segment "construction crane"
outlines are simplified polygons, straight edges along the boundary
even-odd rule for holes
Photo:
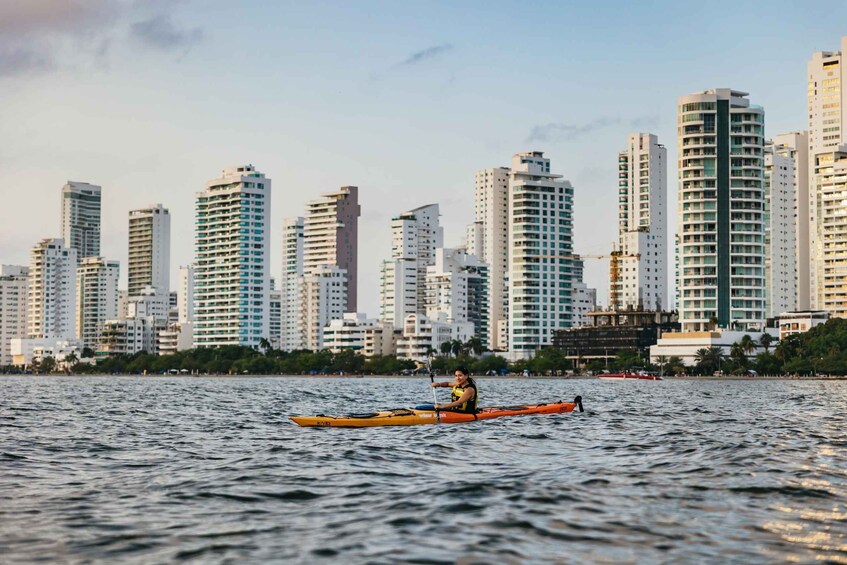
[[[595,259],[610,259],[610,306],[613,311],[618,311],[618,284],[620,280],[620,259],[630,258],[640,260],[640,253],[629,254],[617,249],[614,243],[612,250],[609,254],[583,254],[561,255],[531,255],[526,258],[553,259],[571,259],[576,260],[588,258]]]

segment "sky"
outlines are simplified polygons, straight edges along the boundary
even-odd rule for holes
[[[304,214],[305,202],[344,185],[360,186],[359,310],[377,317],[379,264],[390,255],[390,219],[400,212],[430,203],[440,203],[446,245],[459,245],[473,216],[474,173],[477,169],[509,165],[514,152],[544,150],[553,171],[575,186],[574,251],[586,254],[608,253],[617,236],[617,155],[631,132],[653,132],[668,149],[670,233],[676,232],[676,99],[711,87],[749,91],[751,102],[766,108],[766,136],[805,128],[806,64],[814,51],[837,50],[847,30],[847,3],[751,2],[379,2],[266,2],[247,0],[3,0],[0,11],[0,264],[28,264],[30,250],[41,238],[60,237],[60,192],[67,179],[103,186],[102,255],[121,262],[124,289],[129,210],[160,202],[172,212],[172,279],[175,284],[178,266],[192,262],[194,196],[225,167],[251,163],[272,179],[272,276],[281,274],[281,219]],[[588,259],[585,280],[606,301],[608,262]]]

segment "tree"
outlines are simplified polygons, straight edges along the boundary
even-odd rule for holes
[[[718,322],[718,318],[714,316],[713,316],[709,318],[709,324],[712,331],[713,331],[717,328]]]
[[[465,346],[466,350],[476,356],[478,356],[482,354],[484,350],[484,347],[481,340],[477,337],[473,336],[466,342]]]
[[[85,347],[82,349],[81,356],[83,358],[91,358],[95,357],[95,352],[89,347]]]
[[[72,351],[64,357],[65,368],[67,373],[70,374],[73,366],[78,362],[78,358],[75,352]]]
[[[731,346],[730,353],[730,358],[732,362],[732,366],[733,372],[737,373],[746,372],[747,366],[747,360],[744,349],[740,342],[736,342]]]
[[[267,355],[268,353],[272,348],[270,341],[266,338],[262,337],[259,341],[259,345],[258,346],[264,355]]]
[[[451,355],[452,349],[452,341],[445,341],[440,344],[439,349],[441,353],[447,356]]]
[[[43,374],[48,374],[55,370],[56,366],[56,362],[55,358],[51,356],[47,356],[42,359],[40,365],[40,369]]]
[[[713,372],[719,369],[723,358],[722,348],[713,346],[708,348],[701,348],[695,352],[695,361],[698,367],[706,371],[710,370]]]
[[[772,335],[767,333],[763,333],[759,340],[759,345],[765,350],[765,354],[769,352],[769,348],[775,339]]]
[[[740,340],[739,344],[745,354],[749,355],[749,354],[754,352],[758,345],[756,340],[752,339],[749,335],[745,334]]]
[[[454,356],[458,357],[462,350],[463,342],[462,344],[461,340],[456,339],[451,341],[451,350]]]

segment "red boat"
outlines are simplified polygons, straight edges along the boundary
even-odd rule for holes
[[[664,380],[660,376],[651,374],[645,371],[633,372],[625,371],[621,373],[610,373],[598,375],[598,378],[606,380],[626,380],[630,379],[637,380]]]

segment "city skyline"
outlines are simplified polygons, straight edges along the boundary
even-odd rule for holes
[[[58,237],[58,189],[69,179],[103,186],[102,256],[121,262],[121,288],[126,288],[127,212],[158,201],[173,213],[171,287],[175,289],[177,267],[193,261],[193,194],[223,167],[250,162],[276,181],[271,221],[271,276],[281,274],[282,218],[301,215],[303,203],[340,186],[359,185],[362,210],[359,245],[380,258],[390,256],[390,219],[397,211],[439,202],[447,247],[458,245],[473,217],[474,175],[479,169],[507,166],[513,153],[542,150],[575,187],[574,251],[581,253],[605,253],[616,238],[616,156],[628,134],[642,131],[656,134],[668,147],[668,211],[676,207],[676,97],[719,86],[744,90],[767,110],[766,137],[807,128],[804,72],[812,51],[838,49],[845,7],[801,9],[788,4],[764,17],[763,35],[779,40],[763,49],[761,35],[735,35],[732,44],[692,42],[689,33],[659,26],[651,37],[641,36],[639,23],[649,16],[633,5],[596,15],[587,7],[536,4],[518,12],[506,4],[487,4],[485,12],[419,5],[377,15],[367,22],[355,7],[335,5],[336,18],[315,30],[289,26],[284,38],[268,39],[260,31],[284,14],[313,22],[323,10],[313,6],[254,7],[242,13],[215,2],[201,14],[187,1],[168,8],[160,3],[120,4],[91,1],[63,20],[49,1],[34,7],[1,7],[0,20],[11,23],[0,44],[0,79],[6,87],[0,118],[17,140],[0,146],[0,176],[7,204],[0,230],[0,262],[27,265],[30,248],[44,237]],[[483,30],[511,19],[513,25],[532,26],[541,16],[546,26],[565,26],[565,33],[515,45],[498,45]],[[362,259],[359,276],[359,310],[375,317],[379,310],[379,260]],[[739,18],[701,22],[697,33],[730,35],[756,7],[734,6]],[[498,79],[502,71],[523,66],[545,68],[543,83],[514,86]],[[249,33],[251,46],[217,47],[212,30],[223,23]],[[586,264],[586,281],[606,301],[606,264]],[[733,52],[765,53],[754,66],[730,63]],[[60,57],[55,45],[78,44],[84,36],[92,48]],[[203,85],[229,70],[246,81],[218,82],[219,91]],[[262,88],[241,88],[251,77],[267,79]],[[25,31],[33,38],[24,52],[20,38]],[[357,45],[353,51],[340,51],[345,42]],[[677,227],[670,212],[669,236]],[[497,78],[497,88],[482,86]],[[661,23],[672,17],[654,14]]]

